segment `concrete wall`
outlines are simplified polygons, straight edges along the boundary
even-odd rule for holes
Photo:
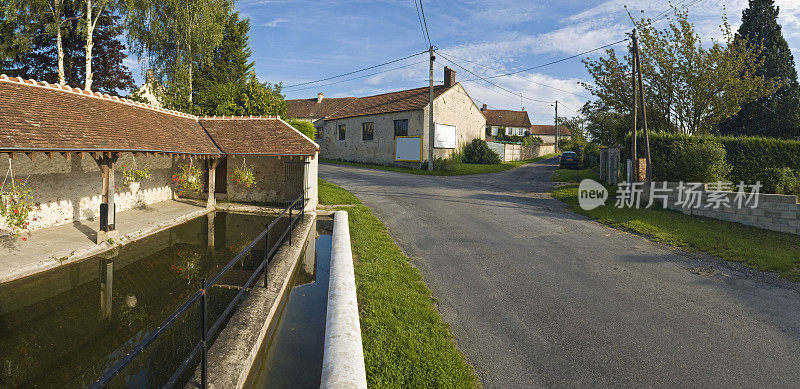
[[[503,161],[518,161],[531,159],[555,152],[555,144],[544,144],[524,146],[523,145],[506,143],[492,142],[486,142],[493,151],[497,152]]]
[[[748,205],[738,209],[734,200],[735,192],[722,192],[729,202],[730,207],[723,206],[718,209],[706,208],[684,208],[675,205],[678,199],[677,183],[668,183],[669,192],[668,203],[668,208],[681,211],[685,214],[695,215],[744,224],[770,230],[800,235],[800,207],[797,196],[791,195],[760,194],[757,208],[752,208]],[[649,197],[649,185],[643,185],[643,206],[647,204]],[[705,205],[708,197],[708,191],[703,189],[701,205]],[[657,183],[655,188],[660,188],[661,183]]]
[[[88,155],[83,160],[75,153],[69,162],[59,154],[54,154],[52,159],[47,158],[44,154],[38,153],[35,163],[26,156],[19,154],[11,162],[15,178],[26,178],[35,191],[34,199],[40,204],[31,216],[30,229],[33,230],[95,218],[99,215],[99,208],[102,182],[99,169],[95,161]],[[115,184],[117,191],[115,198],[116,210],[118,212],[171,199],[174,195],[170,180],[173,173],[173,160],[169,157],[136,157],[138,168],[150,167],[152,178],[142,182],[140,190],[135,194],[123,183],[122,164],[132,165],[133,161],[133,154],[123,152],[115,166]],[[0,154],[0,174],[5,175],[9,167],[9,160],[6,154]],[[6,225],[0,219],[0,235],[6,235],[9,231]]]
[[[321,140],[319,140],[321,158],[387,165],[415,166],[420,164],[398,162],[394,161],[394,120],[408,119],[408,136],[423,136],[423,151],[422,160],[427,160],[428,130],[428,107],[421,110],[372,115],[326,121]],[[458,84],[434,100],[434,122],[457,126],[457,144],[458,148],[475,138],[484,139],[485,118],[461,85]],[[363,122],[374,122],[373,140],[362,141],[362,126]],[[445,158],[457,149],[434,149],[434,158],[440,157]],[[345,140],[338,140],[338,126],[343,124],[347,127]]]
[[[317,193],[317,184],[318,158],[314,157],[307,166],[297,157],[291,160],[286,157],[281,158],[262,156],[227,156],[227,194],[217,194],[218,198],[236,202],[275,203],[280,203],[297,198],[302,192],[304,185],[309,189],[307,194],[311,199],[311,203],[307,204],[307,210],[311,204],[316,205]],[[246,188],[231,182],[230,177],[235,169],[242,166],[244,160],[253,171],[256,181],[256,187]],[[308,173],[307,179],[303,176]]]

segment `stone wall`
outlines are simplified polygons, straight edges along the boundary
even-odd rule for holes
[[[685,214],[702,216],[722,220],[744,224],[770,230],[800,235],[800,205],[795,195],[759,194],[757,207],[753,208],[749,205],[744,205],[741,209],[737,209],[736,192],[720,192],[730,205],[729,207],[722,206],[717,209],[706,207],[709,192],[706,185],[702,189],[702,208],[685,208],[674,205],[678,200],[677,183],[668,183],[668,208],[681,211]],[[643,205],[646,205],[649,198],[650,187],[643,184]],[[661,183],[656,183],[656,188],[660,188]]]
[[[39,152],[34,162],[26,156],[18,153],[11,163],[15,178],[26,178],[35,191],[34,198],[40,205],[32,214],[29,228],[33,230],[96,218],[99,214],[102,181],[99,168],[94,160],[88,155],[82,160],[77,154],[73,154],[68,162],[61,154],[53,154],[52,160]],[[133,165],[133,154],[123,152],[115,166],[115,205],[118,212],[171,199],[174,195],[170,180],[173,173],[173,160],[169,157],[136,157],[136,165],[140,168],[149,167],[153,177],[142,182],[138,192],[132,193],[128,186],[123,184],[122,165]],[[0,174],[5,176],[9,169],[9,160],[6,154],[0,154]],[[9,232],[7,226],[0,219],[0,235],[5,235]]]
[[[502,161],[519,161],[532,159],[555,152],[555,145],[546,143],[542,144],[525,146],[518,144],[494,142],[486,142],[492,150],[498,153]]]
[[[306,165],[297,157],[291,160],[286,157],[281,158],[262,156],[229,156],[227,162],[227,194],[217,196],[235,202],[280,203],[295,199],[301,194],[304,186],[308,189],[307,195],[310,200],[306,209],[315,209],[317,198],[317,181],[318,161],[317,157],[310,159],[310,163]],[[247,188],[230,182],[230,177],[234,170],[242,165],[245,158],[248,167],[252,168],[257,184],[255,188]],[[309,177],[304,177],[305,173]]]

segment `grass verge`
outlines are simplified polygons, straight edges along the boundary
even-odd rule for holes
[[[598,180],[598,175],[591,168],[579,169],[565,169],[557,168],[551,178],[551,182],[579,182],[584,179],[591,179]]]
[[[320,162],[324,163],[358,167],[397,172],[412,174],[423,175],[450,176],[501,172],[527,164],[554,157],[558,154],[548,154],[543,156],[532,159],[521,161],[513,161],[487,165],[479,164],[455,163],[453,171],[432,171],[402,167],[361,163],[333,160],[321,159]]]
[[[553,189],[552,196],[566,203],[572,211],[579,213],[615,228],[629,230],[646,236],[656,241],[683,248],[690,251],[703,252],[726,260],[743,263],[753,268],[777,273],[779,276],[800,282],[800,241],[793,235],[761,229],[736,223],[689,215],[674,210],[656,209],[616,208],[613,203],[588,211],[584,210],[578,206],[578,188],[575,184]]]
[[[394,242],[384,224],[374,216],[368,207],[361,205],[360,200],[339,186],[320,180],[319,195],[321,204],[334,205],[349,205],[338,208],[348,212],[353,250],[356,258],[355,271],[362,336],[367,377],[369,387],[430,387],[471,388],[479,386],[475,373],[455,344],[447,323],[442,320],[434,306],[435,302],[418,269],[411,265],[410,260]]]

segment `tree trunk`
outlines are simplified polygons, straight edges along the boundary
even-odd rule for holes
[[[85,85],[84,89],[91,92],[92,83],[93,79],[92,64],[93,36],[92,9],[92,0],[86,0],[86,35],[87,33],[85,49]]]
[[[58,56],[57,70],[58,74],[59,84],[63,86],[66,84],[65,78],[64,65],[64,53],[62,43],[62,36],[60,18],[59,14],[56,23],[56,40]]]

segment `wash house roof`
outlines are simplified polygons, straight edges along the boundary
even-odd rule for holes
[[[9,77],[2,75],[0,79],[0,152],[141,152],[209,156],[231,153],[245,149],[259,155],[311,155],[319,148],[316,144],[276,117],[263,119],[255,118],[218,118],[202,119],[192,115],[155,107],[121,98],[75,88]],[[207,131],[200,122],[215,122],[214,131]],[[212,132],[225,139],[215,143]],[[227,121],[235,124],[220,125]],[[258,137],[253,136],[253,132],[259,133]]]
[[[429,104],[429,87],[423,87],[414,89],[400,91],[365,97],[361,97],[336,112],[326,119],[332,120],[353,117],[397,112],[420,110]],[[438,85],[434,87],[434,99],[451,88],[443,85]]]
[[[487,125],[492,126],[515,127],[527,128],[531,126],[530,120],[527,111],[501,110],[495,110],[485,109],[481,110],[486,118]]]

